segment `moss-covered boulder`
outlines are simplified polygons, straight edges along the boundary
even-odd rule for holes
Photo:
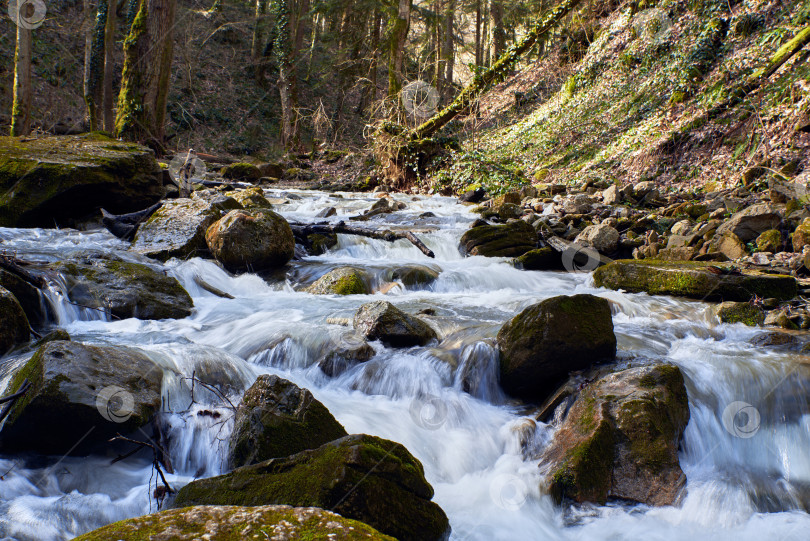
[[[53,341],[42,346],[26,364],[16,371],[2,396],[20,389],[23,380],[28,379],[32,387],[15,405],[0,435],[0,453],[31,451],[49,455],[84,454],[99,445],[106,445],[107,441],[119,433],[127,433],[148,424],[161,405],[162,370],[143,354],[130,348],[89,346],[77,342]]]
[[[753,327],[763,325],[765,318],[765,314],[763,310],[752,303],[727,301],[717,306],[715,312],[722,323],[741,323]]]
[[[503,326],[496,337],[500,353],[500,381],[504,390],[512,396],[540,403],[573,371],[585,369],[596,363],[615,360],[617,346],[610,307],[607,300],[590,295],[553,297],[527,308]]]
[[[229,455],[229,464],[233,468],[254,464],[273,458],[285,457],[305,450],[317,448],[326,443],[347,435],[346,431],[335,419],[325,406],[314,398],[311,392],[274,375],[261,375],[244,395],[235,415]]]
[[[363,270],[352,267],[341,267],[330,271],[319,279],[306,289],[308,293],[320,295],[365,295],[371,293],[370,278]]]
[[[174,504],[176,508],[197,505],[229,505],[252,506],[282,504],[303,507],[311,506],[329,509],[345,517],[361,521],[388,535],[400,539],[432,541],[446,538],[449,530],[448,519],[439,506],[432,502],[433,490],[425,478],[422,464],[400,444],[368,435],[352,435],[339,439],[315,449],[237,469],[227,475],[191,482],[178,492]]]
[[[140,225],[131,249],[152,258],[165,261],[173,257],[187,258],[206,254],[208,251],[205,238],[206,230],[221,217],[221,210],[202,198],[185,198],[168,201],[144,223]]]
[[[256,181],[263,176],[259,167],[250,163],[240,162],[224,166],[220,171],[220,173],[224,178],[233,180]]]
[[[549,247],[544,247],[532,250],[515,259],[515,265],[519,268],[526,270],[533,271],[560,270],[564,269],[562,260],[561,253]]]
[[[386,280],[390,282],[396,281],[400,281],[404,286],[414,288],[429,286],[438,279],[441,272],[440,268],[435,268],[423,265],[407,265],[398,267],[388,270],[385,274]]]
[[[791,236],[792,245],[794,252],[802,252],[804,247],[810,245],[810,218],[805,218],[799,225]]]
[[[0,137],[0,227],[52,227],[56,225],[71,225],[74,221],[96,215],[102,207],[115,214],[134,212],[148,207],[162,198],[165,192],[162,173],[152,151],[146,147],[114,140],[99,134],[87,134],[78,136],[26,137]]]
[[[27,341],[30,335],[29,328],[29,323],[23,308],[13,294],[3,287],[0,287],[0,356],[6,353],[16,345]]]
[[[225,506],[198,506],[170,510],[117,522],[77,537],[75,541],[109,541],[132,540],[167,541],[196,541],[202,539],[211,541],[258,540],[276,540],[281,541],[325,539],[339,541],[396,541],[391,537],[384,535],[367,525],[318,508],[269,505],[253,507]]]
[[[765,231],[777,228],[782,220],[782,212],[779,207],[766,203],[759,203],[751,206],[735,214],[718,228],[717,234],[721,235],[726,232],[732,232],[744,242],[748,242],[752,241]]]
[[[782,247],[782,236],[779,230],[773,229],[762,233],[756,240],[757,249],[761,252],[769,252],[773,253],[780,252]]]
[[[461,237],[459,249],[463,255],[472,256],[501,257],[519,257],[537,247],[538,235],[532,226],[521,220],[504,225],[480,225],[469,230]]]
[[[559,502],[565,499],[603,504],[610,498],[634,501],[654,506],[671,505],[676,502],[687,481],[678,461],[678,445],[689,418],[688,400],[682,374],[677,367],[670,365],[657,365],[623,370],[598,379],[579,394],[550,446],[543,453],[540,466],[546,471],[545,488]]]
[[[273,208],[271,204],[266,198],[261,188],[257,187],[253,187],[243,190],[237,191],[231,194],[234,199],[245,209],[254,209],[259,208],[268,209]]]
[[[357,331],[369,340],[379,340],[390,347],[408,347],[420,345],[424,345],[437,338],[436,332],[428,325],[420,319],[405,313],[387,301],[377,301],[362,305],[354,316],[353,325]]]
[[[630,292],[645,292],[655,295],[669,295],[693,298],[710,301],[734,301],[747,302],[755,295],[764,298],[775,298],[781,300],[790,300],[797,295],[797,282],[792,276],[766,274],[758,271],[737,271],[726,264],[697,262],[667,262],[651,260],[619,260],[594,270],[593,280],[597,286]]]
[[[113,316],[120,319],[135,318],[146,320],[181,319],[190,315],[193,307],[193,302],[190,296],[176,279],[166,275],[146,265],[107,258],[89,257],[71,261],[65,261],[51,264],[50,268],[63,276],[68,289],[67,296],[73,302],[83,306],[108,311]]]
[[[295,239],[289,223],[281,216],[271,210],[263,209],[253,210],[233,210],[211,226],[206,233],[205,238],[212,255],[228,270],[233,271],[252,270],[256,271],[281,267],[293,257],[295,248]]]

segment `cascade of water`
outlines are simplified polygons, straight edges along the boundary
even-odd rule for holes
[[[176,473],[166,476],[172,486],[223,472],[234,405],[260,373],[275,373],[313,391],[350,433],[370,433],[402,443],[419,459],[453,528],[453,539],[734,539],[804,539],[810,524],[810,421],[808,357],[799,353],[756,349],[750,343],[762,330],[719,324],[704,303],[594,289],[587,275],[517,271],[507,260],[460,256],[457,241],[476,216],[452,199],[394,196],[409,207],[401,213],[372,218],[365,226],[395,228],[415,222],[432,231],[418,234],[438,256],[430,261],[410,244],[341,236],[338,245],[325,255],[307,258],[291,276],[230,275],[210,260],[170,261],[165,267],[193,295],[194,315],[179,321],[113,321],[66,303],[57,288],[46,294],[60,324],[85,341],[139,347],[163,370],[163,410],[160,421]],[[653,508],[623,504],[558,508],[543,492],[536,456],[553,436],[554,427],[533,420],[527,410],[509,401],[497,385],[498,358],[493,339],[501,325],[522,308],[551,296],[584,292],[611,300],[622,361],[666,360],[680,366],[686,379],[691,415],[679,456],[688,478],[686,496],[679,507]],[[0,539],[66,539],[106,523],[155,510],[155,479],[148,456],[112,464],[104,457],[40,461],[0,456]],[[330,379],[316,365],[323,354],[352,339],[347,322],[362,303],[385,298],[408,312],[432,309],[426,319],[443,332],[440,344],[396,350],[374,343],[376,356]],[[396,288],[391,293],[334,298],[307,294],[292,288],[342,264],[361,267],[382,284],[387,268],[408,264],[427,265],[441,274],[429,285]],[[2,241],[20,253],[55,259],[61,249],[113,251],[127,258],[126,245],[103,232],[0,230]],[[314,221],[321,210],[336,207],[335,221],[357,214],[376,200],[367,196],[297,192],[273,207],[293,221]],[[192,375],[225,391],[221,397],[196,385],[192,401]],[[223,298],[209,291],[212,287],[234,298]],[[287,198],[280,191],[270,191],[268,197]]]

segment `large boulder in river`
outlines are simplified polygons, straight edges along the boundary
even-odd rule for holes
[[[363,270],[352,267],[341,267],[330,271],[316,281],[305,290],[309,293],[320,295],[365,295],[371,293],[370,280],[368,275]]]
[[[179,490],[174,503],[175,508],[197,505],[227,505],[256,506],[278,504],[329,509],[347,518],[358,520],[398,539],[433,541],[446,538],[449,530],[449,521],[439,506],[432,502],[433,489],[425,478],[422,464],[400,444],[369,435],[352,435],[339,439],[315,449],[237,469],[227,475],[194,481]]]
[[[494,257],[519,257],[537,247],[538,235],[532,226],[521,220],[504,225],[480,225],[469,230],[461,237],[459,249],[463,255]]]
[[[193,307],[193,302],[190,296],[176,279],[153,269],[146,265],[113,259],[88,257],[74,261],[65,261],[52,264],[50,268],[62,274],[68,288],[67,295],[69,300],[82,306],[108,311],[113,316],[120,319],[135,318],[146,320],[181,319],[190,315]]]
[[[376,301],[361,306],[355,315],[353,321],[354,329],[370,340],[379,340],[390,347],[408,347],[426,344],[437,337],[436,332],[428,325],[420,319],[405,313],[387,301]]]
[[[782,221],[782,214],[776,206],[766,203],[759,203],[751,206],[735,214],[718,228],[717,234],[721,235],[726,232],[732,232],[744,242],[749,242],[755,239],[762,233],[768,230],[776,229]]]
[[[295,239],[289,223],[281,216],[271,210],[263,209],[254,210],[233,210],[211,226],[206,233],[205,238],[212,255],[227,269],[231,271],[252,270],[257,271],[284,266],[293,257],[295,249]]]
[[[776,298],[780,300],[790,300],[797,295],[797,282],[792,276],[766,274],[761,272],[748,270],[740,272],[724,264],[716,264],[697,262],[668,262],[652,260],[619,260],[594,270],[594,281],[597,286],[634,293],[645,292],[654,295],[669,295],[693,298],[709,301],[733,301],[748,302],[756,295],[762,298]]]
[[[526,309],[504,325],[496,336],[500,354],[500,381],[503,388],[509,395],[531,401],[541,402],[570,372],[585,369],[596,363],[615,360],[617,341],[614,333],[611,310],[607,300],[590,295],[556,296]]]
[[[346,431],[335,419],[325,406],[314,398],[311,392],[274,375],[261,375],[245,394],[236,411],[229,455],[230,466],[234,468],[252,464],[273,458],[285,457],[309,449],[313,449],[331,441],[347,435]]]
[[[185,258],[197,256],[207,252],[205,236],[207,229],[221,216],[221,210],[211,203],[201,198],[186,198],[168,201],[144,223],[140,225],[131,249],[152,258],[164,261],[174,257]]]
[[[82,454],[91,451],[95,445],[104,444],[118,433],[125,434],[147,424],[160,407],[162,372],[149,358],[135,350],[122,347],[101,347],[85,345],[77,342],[53,341],[42,346],[27,363],[15,372],[3,395],[18,391],[26,378],[31,384],[31,388],[14,406],[0,434],[0,453],[31,451],[49,455]]]
[[[162,198],[165,192],[162,172],[151,149],[143,146],[114,140],[98,134],[87,134],[78,136],[43,137],[33,138],[0,137],[0,227],[52,227],[56,224],[67,225],[96,214],[102,207],[116,214],[134,212],[150,206]]]
[[[75,538],[75,541],[117,541],[125,539],[148,539],[152,541],[196,541],[202,539],[209,541],[230,541],[238,539],[247,539],[286,541],[313,539],[344,541],[366,540],[373,541],[397,541],[360,522],[345,518],[335,513],[314,507],[298,508],[280,505],[251,507],[227,506],[198,506],[165,511],[116,522]]]
[[[605,376],[592,383],[579,394],[550,445],[542,455],[541,466],[546,472],[546,489],[558,502],[566,499],[603,504],[610,498],[633,501],[655,506],[671,505],[676,502],[687,480],[678,462],[678,445],[689,418],[688,400],[682,374],[677,367],[670,365],[657,365],[624,370]]]
[[[0,356],[8,352],[13,346],[27,341],[30,335],[29,328],[29,323],[24,311],[20,304],[13,294],[3,287],[0,287]]]

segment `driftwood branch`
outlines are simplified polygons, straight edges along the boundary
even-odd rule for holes
[[[6,404],[4,408],[0,412],[0,425],[11,411],[17,400],[24,396],[31,387],[31,384],[28,379],[24,379],[19,389],[11,395],[0,398],[0,404]]]
[[[28,265],[29,263],[5,253],[0,254],[0,268],[6,271],[38,289],[43,289],[47,286],[47,282],[43,277],[35,275],[23,268],[24,265]]]
[[[127,240],[133,240],[140,224],[144,222],[162,207],[163,203],[159,202],[154,205],[146,209],[132,213],[120,215],[114,215],[102,208],[101,210],[102,216],[102,223],[115,237]]]
[[[413,233],[409,231],[404,231],[378,230],[362,228],[348,225],[342,221],[335,224],[322,223],[316,224],[300,224],[292,223],[290,224],[296,237],[304,239],[311,234],[324,233],[345,234],[361,236],[391,242],[402,239],[409,241],[423,253],[430,258],[434,258],[435,254]]]

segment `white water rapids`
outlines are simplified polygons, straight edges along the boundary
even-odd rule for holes
[[[437,255],[432,261],[404,240],[392,243],[346,236],[326,255],[289,263],[287,274],[231,276],[208,260],[170,261],[165,268],[183,284],[195,301],[194,315],[179,321],[110,320],[98,311],[76,308],[53,296],[59,325],[80,342],[138,347],[163,368],[164,421],[172,443],[170,454],[176,473],[166,477],[175,489],[197,477],[221,474],[230,424],[194,413],[201,408],[229,412],[214,395],[197,390],[194,411],[182,413],[191,401],[186,377],[202,370],[215,371],[231,385],[234,404],[260,373],[275,373],[313,391],[350,433],[367,433],[400,442],[423,463],[437,503],[448,513],[455,540],[607,539],[670,540],[804,540],[810,533],[810,356],[752,346],[750,341],[764,330],[718,324],[708,304],[595,289],[588,274],[516,271],[506,260],[460,256],[457,241],[476,216],[453,199],[396,196],[409,206],[405,211],[373,219],[372,224],[436,229],[419,235]],[[654,508],[625,504],[560,508],[541,492],[537,463],[522,454],[521,436],[533,411],[510,401],[499,391],[494,337],[501,325],[523,308],[551,296],[589,292],[613,301],[620,360],[625,363],[665,360],[679,365],[686,379],[691,413],[679,457],[688,479],[686,496],[678,507]],[[149,459],[134,458],[111,465],[111,457],[43,459],[0,455],[0,539],[39,540],[67,539],[117,520],[157,511],[150,494],[156,480]],[[376,344],[377,357],[331,380],[315,364],[320,355],[345,339],[349,328],[327,323],[327,318],[349,318],[361,304],[382,297],[407,311],[436,310],[428,320],[441,331],[442,342],[429,347],[395,350]],[[297,281],[310,281],[338,265],[363,267],[382,279],[385,269],[415,263],[442,270],[437,282],[424,289],[396,288],[384,296],[319,297],[293,290]],[[141,262],[107,232],[0,229],[0,247],[31,259],[59,259],[81,250],[110,252]],[[292,221],[316,221],[315,214],[332,205],[338,209],[337,221],[369,207],[374,199],[367,195],[333,196],[315,192],[295,192],[300,197],[276,209]],[[723,422],[723,411],[736,401],[752,405],[760,417],[748,433],[734,435]],[[552,438],[554,428],[538,422],[531,445],[537,452]],[[200,288],[195,276],[236,298],[222,299]],[[0,360],[0,372],[27,358],[29,354]],[[0,392],[9,379],[0,375]]]

